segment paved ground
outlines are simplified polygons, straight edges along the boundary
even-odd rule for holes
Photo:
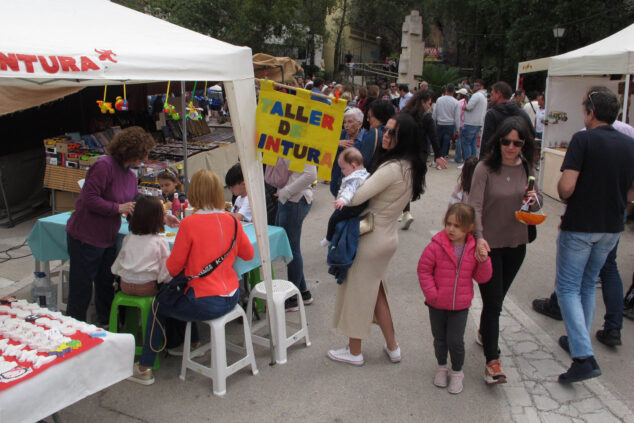
[[[534,313],[530,305],[533,298],[547,295],[553,290],[556,226],[562,205],[551,199],[546,199],[545,210],[549,218],[538,228],[538,239],[528,247],[527,258],[507,297],[501,323],[501,345],[504,369],[509,377],[509,384],[487,387],[482,380],[484,361],[481,350],[474,341],[481,302],[476,296],[466,334],[465,390],[456,397],[432,385],[435,366],[429,320],[415,273],[418,257],[433,234],[439,230],[448,198],[458,174],[453,163],[448,171],[428,171],[427,191],[421,200],[413,203],[414,223],[408,232],[400,231],[400,247],[390,266],[388,284],[390,301],[399,343],[404,357],[400,364],[390,364],[382,350],[383,341],[378,328],[373,329],[372,337],[364,345],[365,366],[357,368],[332,362],[325,357],[327,349],[345,345],[346,340],[334,332],[331,323],[336,287],[325,266],[325,250],[319,246],[331,209],[331,199],[326,185],[318,184],[314,205],[304,226],[303,245],[306,277],[316,300],[307,310],[312,346],[307,348],[300,344],[291,348],[287,365],[268,366],[269,354],[264,348],[255,347],[260,374],[254,377],[246,369],[228,379],[228,395],[223,399],[212,396],[210,381],[198,374],[188,373],[186,383],[178,379],[180,359],[163,358],[154,386],[144,387],[123,381],[60,412],[65,422],[103,421],[112,422],[229,421],[233,420],[286,421],[292,420],[349,422],[360,421],[439,421],[448,420],[538,422],[634,422],[634,390],[630,387],[634,373],[633,346],[634,322],[625,319],[623,333],[623,346],[612,350],[594,341],[595,351],[604,376],[565,388],[557,383],[557,375],[569,366],[570,360],[555,342],[564,331],[563,324]],[[17,291],[19,297],[28,295],[32,258],[0,263],[1,293]],[[621,240],[618,262],[627,289],[634,269],[634,225],[629,223]],[[2,231],[1,249],[22,243],[33,222]],[[596,330],[602,323],[603,307],[598,291]],[[286,273],[278,263],[275,274],[282,277]],[[239,333],[239,326],[229,328],[229,334]]]

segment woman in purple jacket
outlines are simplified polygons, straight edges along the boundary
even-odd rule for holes
[[[117,253],[117,239],[122,217],[134,211],[134,199],[137,194],[137,176],[130,168],[135,167],[145,160],[155,143],[152,137],[140,127],[129,127],[117,134],[107,148],[108,155],[101,158],[88,170],[83,188],[75,204],[75,211],[71,216],[66,226],[68,250],[70,258],[69,293],[67,315],[85,322],[87,310],[92,296],[92,283],[95,282],[95,304],[99,326],[107,324],[114,294],[113,283],[114,278],[110,270]]]

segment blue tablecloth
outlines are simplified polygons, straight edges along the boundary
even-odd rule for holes
[[[28,237],[28,243],[36,262],[46,262],[56,260],[68,260],[66,225],[71,213],[67,212],[40,219],[36,223]],[[282,259],[286,264],[292,260],[292,253],[286,232],[283,228],[275,226],[268,226],[268,231],[271,260]],[[255,249],[255,257],[247,263],[238,257],[233,266],[238,276],[256,268],[261,265],[254,228],[253,224],[247,224],[243,226],[244,230]],[[119,244],[123,237],[129,233],[127,221],[123,220],[119,233]],[[167,237],[171,247],[175,237]],[[172,229],[166,226],[166,231],[177,232],[177,228]]]

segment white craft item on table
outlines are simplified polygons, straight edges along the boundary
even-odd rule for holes
[[[4,350],[4,356],[15,356],[24,348],[24,344],[19,344],[17,345],[8,345]]]
[[[37,356],[36,360],[34,361],[32,366],[34,369],[38,369],[38,368],[55,360],[57,358],[54,356]]]
[[[18,363],[13,361],[4,361],[0,362],[0,373],[4,373],[14,368],[18,365]]]

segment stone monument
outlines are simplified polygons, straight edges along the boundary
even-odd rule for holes
[[[402,51],[399,62],[398,77],[397,84],[407,84],[410,90],[418,86],[419,80],[415,76],[421,76],[423,72],[424,48],[422,17],[417,10],[412,10],[410,14],[406,16],[402,28],[402,39],[401,43]]]

